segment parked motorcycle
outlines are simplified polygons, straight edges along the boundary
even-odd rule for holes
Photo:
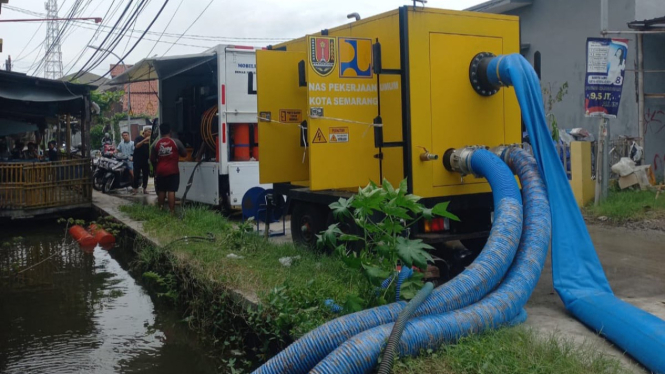
[[[128,165],[129,158],[121,153],[117,153],[111,157],[102,157],[98,160],[96,169],[93,175],[93,188],[104,193],[107,193],[114,189],[122,188],[131,186],[132,182],[132,179]]]

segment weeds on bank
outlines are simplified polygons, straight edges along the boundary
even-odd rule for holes
[[[506,328],[464,338],[456,344],[446,345],[436,352],[431,350],[416,358],[409,358],[395,363],[393,373],[412,374],[489,374],[493,373],[530,374],[625,374],[629,373],[616,358],[608,356],[589,343],[578,344],[564,338],[555,333],[545,337],[526,327],[520,326],[513,328]]]
[[[649,191],[645,191],[623,190],[623,191],[614,190],[609,193],[609,197],[598,206],[594,206],[592,202],[585,207],[585,213],[597,217],[604,216],[613,221],[620,223],[646,219],[665,218],[665,193],[661,193],[658,199],[655,198],[657,192]]]
[[[323,303],[330,298],[342,303],[349,298],[358,298],[369,293],[369,288],[363,289],[362,274],[345,266],[339,259],[287,244],[275,244],[254,233],[250,224],[234,224],[206,207],[189,207],[182,221],[152,206],[128,205],[120,208],[133,219],[143,221],[144,229],[165,245],[161,247],[142,245],[137,254],[135,266],[143,273],[144,278],[154,283],[158,293],[177,302],[185,309],[187,322],[195,329],[206,332],[218,347],[231,349],[239,343],[254,350],[259,359],[272,352],[335,316]],[[260,301],[257,306],[243,305],[233,290],[239,291],[246,295],[256,295]],[[285,257],[291,257],[291,266],[285,267],[279,260]],[[214,238],[213,242],[196,238]]]

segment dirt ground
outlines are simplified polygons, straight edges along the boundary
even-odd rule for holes
[[[654,231],[589,224],[588,228],[598,254],[613,291],[619,298],[659,317],[665,319],[665,238],[665,232]],[[560,299],[553,289],[551,266],[549,257],[541,278],[526,308],[528,313],[527,324],[544,333],[556,331],[578,342],[587,341],[598,346],[602,350],[618,358],[636,373],[648,373],[645,369],[604,339],[597,336],[567,313]]]

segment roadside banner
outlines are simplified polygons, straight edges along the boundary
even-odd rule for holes
[[[587,38],[586,50],[587,54],[585,89],[585,116],[592,117],[616,118],[621,98],[628,47],[627,48],[628,39]]]

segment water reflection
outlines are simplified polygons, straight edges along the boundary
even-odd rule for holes
[[[45,227],[40,227],[37,231],[3,227],[0,231],[0,324],[0,373],[214,373],[215,366],[176,320],[171,315],[155,311],[152,300],[142,288],[112,256],[110,252],[99,248],[87,253],[68,241],[63,241],[64,231],[60,226]]]

